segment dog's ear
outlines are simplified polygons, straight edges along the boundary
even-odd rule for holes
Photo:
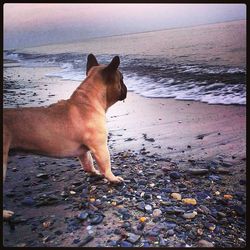
[[[117,70],[119,65],[120,65],[120,58],[117,56],[115,56],[112,60],[110,64],[104,69],[104,73],[107,75],[109,75],[113,73]]]
[[[90,67],[97,66],[99,65],[96,58],[93,54],[89,54],[87,60],[87,64],[86,75],[87,75],[89,71],[89,70],[92,68]]]

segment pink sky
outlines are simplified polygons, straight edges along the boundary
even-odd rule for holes
[[[243,19],[246,19],[246,6],[242,4],[147,4],[4,4],[4,47],[20,47],[41,44],[60,42],[74,40],[78,39],[83,40],[87,38],[121,34],[153,30],[176,27],[191,26],[209,23]]]

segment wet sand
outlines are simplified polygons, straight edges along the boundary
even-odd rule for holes
[[[125,183],[115,186],[100,178],[91,177],[82,170],[77,159],[56,159],[39,156],[10,155],[6,181],[4,185],[4,207],[17,212],[11,223],[3,222],[3,240],[5,246],[142,246],[164,246],[169,247],[200,246],[200,239],[218,247],[241,247],[246,245],[245,220],[246,180],[245,176],[246,166],[246,106],[211,105],[190,101],[181,101],[170,99],[160,99],[144,98],[130,92],[125,102],[119,102],[109,109],[107,115],[107,122],[109,129],[109,146],[111,155],[113,172],[125,178]],[[60,97],[49,84],[56,79],[44,77],[44,69],[40,69],[40,73],[28,74],[32,69],[27,69],[26,75],[20,67],[7,71],[5,82],[11,81],[19,86],[12,94],[8,93],[9,100],[4,103],[14,106],[15,99],[25,106],[37,106],[46,105]],[[181,194],[183,198],[195,198],[198,205],[187,205],[171,196],[175,192]],[[195,218],[186,220],[183,216],[190,212],[197,212]],[[199,174],[191,174],[190,169],[207,169]],[[159,208],[162,212],[158,217],[152,212]],[[29,79],[30,89],[22,88],[22,82],[26,87]],[[146,217],[146,222],[140,222],[140,217]],[[233,198],[224,198],[228,193]],[[39,95],[38,86],[43,95]],[[32,96],[35,100],[30,102]]]

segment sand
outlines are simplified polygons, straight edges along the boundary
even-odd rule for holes
[[[135,150],[139,150],[144,146],[149,150],[155,153],[169,157],[184,159],[195,159],[200,158],[209,159],[221,156],[228,158],[240,159],[246,157],[246,107],[233,105],[209,105],[205,103],[190,101],[181,101],[172,99],[150,98],[145,98],[130,92],[124,104],[123,102],[116,104],[109,109],[107,114],[110,131],[114,137],[114,150],[124,150],[128,148]],[[153,138],[148,141],[147,138]]]

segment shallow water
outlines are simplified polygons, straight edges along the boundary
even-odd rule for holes
[[[193,100],[205,102],[212,104],[246,104],[246,21],[240,21],[231,22],[187,28],[167,30],[95,39],[82,42],[44,46],[14,51],[4,51],[5,66],[36,67],[51,67],[51,71],[46,74],[47,77],[59,78],[58,80],[69,80],[80,82],[84,79],[87,54],[94,53],[97,57],[98,61],[103,64],[109,63],[113,56],[119,54],[121,61],[120,68],[124,75],[125,83],[130,91],[133,91],[145,97],[154,97],[173,98],[183,100]],[[60,70],[56,70],[52,67],[59,67]]]

